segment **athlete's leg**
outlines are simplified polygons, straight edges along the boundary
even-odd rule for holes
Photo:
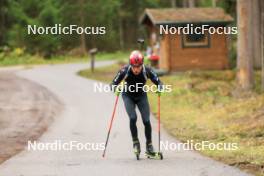
[[[147,96],[147,94],[143,94],[139,99],[137,103],[138,108],[141,114],[142,120],[145,127],[145,131],[146,143],[148,144],[152,142],[152,130],[150,120],[150,111],[149,104]]]
[[[131,134],[133,141],[138,141],[138,135],[136,123],[137,119],[137,117],[135,109],[135,103],[131,97],[125,94],[122,94],[122,96],[125,106],[125,108],[130,120],[130,128]]]

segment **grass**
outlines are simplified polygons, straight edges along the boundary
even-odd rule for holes
[[[24,65],[29,66],[27,65],[32,65],[51,64],[56,64],[71,63],[84,62],[88,62],[90,58],[88,56],[84,57],[64,56],[54,56],[48,59],[46,59],[40,56],[36,55],[22,54],[14,52],[11,53],[5,56],[3,53],[0,53],[0,66],[7,66]],[[119,52],[111,53],[101,52],[96,55],[96,61],[107,60],[121,60],[127,57],[128,54],[126,52],[118,51]]]
[[[237,99],[234,93],[235,85],[235,72],[228,70],[226,71],[206,71],[188,72],[165,76],[161,78],[164,83],[172,85],[173,91],[162,96],[162,114],[161,119],[164,126],[169,133],[182,141],[192,140],[196,142],[207,141],[218,143],[222,142],[227,143],[238,143],[238,150],[229,151],[213,150],[207,150],[199,151],[203,154],[233,166],[235,166],[259,176],[263,176],[264,158],[264,95],[260,93],[260,73],[256,72],[256,88],[249,95]],[[99,67],[93,75],[89,70],[85,70],[78,72],[81,76],[109,83],[113,78],[118,70],[121,66],[117,64],[116,65],[100,68]],[[157,113],[156,100],[156,95],[149,93],[150,104],[153,113]]]

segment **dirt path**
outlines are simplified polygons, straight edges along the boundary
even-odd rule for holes
[[[27,140],[35,140],[39,138],[47,128],[53,120],[53,118],[59,114],[62,109],[62,105],[56,97],[49,91],[45,88],[33,82],[21,78],[17,76],[12,72],[2,72],[1,70],[0,75],[0,163],[4,162],[7,159],[24,149],[27,144]]]

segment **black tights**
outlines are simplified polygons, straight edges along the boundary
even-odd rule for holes
[[[151,143],[152,139],[152,130],[150,121],[146,121],[148,122],[143,122],[143,123],[145,127],[145,133],[146,141],[147,143]],[[130,128],[133,141],[138,141],[138,135],[136,123],[136,119],[130,119]]]
[[[146,93],[140,96],[134,97],[127,95],[124,93],[122,95],[127,113],[129,117],[130,121],[130,128],[133,141],[137,141],[138,139],[138,135],[136,123],[137,121],[136,106],[137,106],[140,112],[144,126],[145,126],[145,133],[146,141],[147,143],[151,143],[152,139],[151,138],[151,132],[152,130],[150,121],[149,116],[150,116],[150,112],[148,100]]]

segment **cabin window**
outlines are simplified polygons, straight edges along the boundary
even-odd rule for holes
[[[210,37],[208,33],[204,34],[182,34],[182,47],[185,48],[189,48],[202,47],[209,48],[210,46]]]

